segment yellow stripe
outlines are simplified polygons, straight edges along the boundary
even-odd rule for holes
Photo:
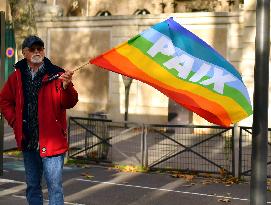
[[[188,91],[193,93],[204,97],[211,101],[215,102],[223,106],[226,111],[230,116],[233,123],[248,116],[242,107],[232,99],[228,97],[217,94],[205,88],[195,84],[187,82],[181,79],[179,79],[173,76],[167,71],[163,68],[157,63],[146,56],[138,49],[128,44],[120,46],[116,49],[120,54],[126,57],[135,65],[141,70],[147,74],[171,87],[182,90]]]

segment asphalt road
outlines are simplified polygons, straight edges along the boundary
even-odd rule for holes
[[[188,181],[182,178],[175,178],[168,174],[154,173],[134,173],[120,172],[111,168],[101,166],[89,165],[89,167],[83,168],[65,166],[64,171],[63,181],[65,197],[65,204],[76,205],[150,205],[217,205],[223,204],[240,205],[249,205],[249,183],[235,184],[228,186],[222,183],[211,182],[212,180],[204,178],[198,178]],[[27,204],[25,197],[24,168],[21,160],[10,158],[6,156],[4,160],[4,174],[0,179],[0,205],[23,205]],[[44,204],[48,204],[46,187],[44,184]],[[271,201],[271,195],[268,191],[268,201]]]

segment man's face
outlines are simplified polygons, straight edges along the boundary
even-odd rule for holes
[[[36,44],[33,45],[29,48],[27,47],[23,49],[23,53],[24,57],[28,60],[27,61],[33,64],[38,64],[42,63],[45,56],[44,47],[43,47],[40,45],[34,45]]]

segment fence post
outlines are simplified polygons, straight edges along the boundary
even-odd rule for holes
[[[145,145],[144,142],[145,144],[144,137],[144,132],[145,126],[143,123],[142,127],[141,136],[141,166],[144,167],[144,149]]]
[[[233,160],[233,170],[234,168],[233,173],[234,177],[238,177],[239,173],[239,142],[240,130],[237,122],[235,125],[234,123],[233,136],[233,157],[234,155]]]
[[[72,117],[68,117],[68,137],[67,135],[68,139],[68,150],[66,155],[65,156],[66,162],[69,160],[70,156],[70,137],[71,133],[70,128],[71,130],[70,126],[71,120],[70,118]]]
[[[240,127],[239,142],[239,163],[238,165],[239,169],[238,177],[240,180],[242,173],[242,127]]]
[[[147,137],[148,127],[146,126],[144,126],[144,136],[143,134],[144,140],[144,168],[148,168],[148,150]]]

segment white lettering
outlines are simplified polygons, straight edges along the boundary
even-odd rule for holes
[[[191,72],[194,61],[194,59],[188,55],[182,54],[181,56],[177,56],[171,59],[163,64],[165,66],[169,69],[175,69],[179,72],[178,75],[180,77],[184,79],[186,79],[190,72]]]
[[[209,71],[211,67],[212,66],[205,63],[203,63],[203,64],[199,69],[189,80],[189,81],[193,82],[197,82],[201,80],[204,76],[206,76]]]
[[[158,53],[160,52],[161,53],[168,56],[173,55],[175,53],[175,49],[173,44],[172,41],[167,38],[163,36],[159,39],[159,40],[155,42],[153,46],[147,51],[148,54],[153,57]]]
[[[224,90],[224,84],[227,82],[237,81],[236,80],[233,76],[229,74],[225,75],[223,75],[223,70],[220,69],[215,67],[214,70],[214,74],[211,78],[201,82],[200,84],[205,85],[215,84],[214,85],[214,90],[221,94],[223,94]]]
[[[169,69],[174,69],[178,71],[178,77],[183,78],[181,79],[186,79],[192,70],[195,60],[194,58],[186,54],[182,54],[182,55],[174,57],[162,64]],[[199,83],[202,85],[209,85],[214,84],[213,88],[217,93],[223,94],[224,90],[224,85],[229,82],[236,81],[236,78],[230,74],[223,75],[223,70],[216,67],[214,67],[214,73],[212,77]],[[172,42],[168,37],[162,36],[157,40],[154,44],[147,52],[151,57],[155,57],[159,53],[169,56],[173,56],[176,53],[175,48]],[[189,80],[191,82],[199,82],[202,78],[206,76],[212,67],[212,66],[204,62],[197,71]]]

